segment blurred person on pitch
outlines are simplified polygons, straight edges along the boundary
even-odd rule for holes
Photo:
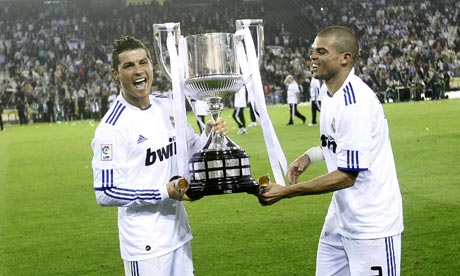
[[[203,126],[205,126],[205,118],[207,114],[208,116],[208,111],[207,102],[202,100],[193,100],[191,101],[194,106],[194,111],[197,118],[197,123],[200,130],[200,134],[201,132],[202,134]]]
[[[244,112],[244,108],[245,108],[247,104],[246,97],[246,87],[243,85],[240,90],[236,93],[234,95],[234,110],[232,114],[233,119],[234,119],[238,126],[238,130],[237,134],[240,135],[247,134],[246,126],[246,122]]]
[[[249,108],[249,111],[251,122],[249,125],[249,127],[256,127],[258,125],[257,120],[257,118],[259,115],[256,110],[253,106],[253,104],[249,102],[248,104]]]
[[[259,114],[254,106],[255,104],[253,95],[250,93],[248,93],[248,102],[247,104],[249,108],[249,111],[251,122],[249,125],[249,127],[255,127],[258,125],[257,122],[259,115]]]
[[[309,85],[311,103],[312,119],[311,123],[308,124],[308,126],[317,126],[317,112],[321,112],[321,102],[319,99],[320,95],[321,81],[318,79],[312,77],[310,83],[310,87]]]
[[[248,102],[250,116],[251,122],[249,125],[249,127],[256,127],[258,125],[257,120],[256,114],[258,117],[258,114],[254,107],[253,108],[253,104],[249,103]]]
[[[322,101],[322,110],[320,114],[320,145],[309,149],[290,164],[287,175],[291,186],[284,186],[273,183],[261,188],[258,200],[264,205],[270,205],[284,198],[333,192],[332,200],[327,213],[320,238],[317,253],[316,276],[328,275],[341,276],[370,275],[390,276],[400,275],[401,247],[401,235],[403,231],[403,220],[402,201],[389,134],[388,124],[381,104],[373,92],[354,72],[353,66],[359,51],[359,44],[354,34],[347,28],[340,26],[331,26],[318,33],[313,43],[311,56],[313,77],[325,81],[321,89]],[[326,162],[328,173],[310,180],[298,183],[298,178],[311,164],[322,160]]]
[[[300,91],[298,83],[296,81],[292,75],[289,75],[285,78],[284,83],[286,84],[287,90],[287,101],[289,105],[290,109],[290,112],[289,121],[286,125],[293,125],[293,116],[297,117],[301,119],[304,124],[306,120],[306,117],[299,112],[297,108],[300,99],[299,97]]]
[[[193,267],[190,244],[192,237],[187,216],[182,200],[191,200],[186,194],[188,183],[182,175],[178,175],[178,159],[176,147],[176,133],[172,102],[167,96],[151,92],[153,76],[153,67],[150,52],[143,42],[132,37],[124,36],[114,41],[114,48],[112,52],[112,77],[120,83],[122,89],[115,102],[104,116],[96,130],[92,141],[93,157],[92,162],[95,193],[98,204],[105,206],[118,206],[118,225],[121,256],[124,262],[125,275],[154,276],[193,276]],[[186,141],[190,152],[198,151],[206,142],[212,128],[216,133],[226,135],[227,131],[224,120],[220,119],[216,122],[208,121],[205,132],[200,136],[194,132],[191,126],[187,125]]]

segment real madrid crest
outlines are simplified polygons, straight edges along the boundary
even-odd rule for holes
[[[335,119],[336,118],[333,118],[331,124],[331,128],[334,133],[336,132]]]

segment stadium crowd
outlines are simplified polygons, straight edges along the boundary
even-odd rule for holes
[[[460,76],[460,2],[451,0],[431,1],[419,1],[381,0],[365,2],[355,0],[345,1],[288,1],[282,10],[271,1],[188,1],[165,1],[164,5],[154,3],[121,7],[105,7],[101,10],[78,4],[78,1],[57,1],[52,5],[41,2],[29,3],[11,1],[0,8],[0,104],[5,108],[16,109],[21,124],[32,122],[80,120],[92,118],[96,120],[107,110],[120,89],[111,76],[110,56],[113,39],[122,34],[133,35],[153,46],[152,23],[180,22],[183,35],[211,32],[234,32],[234,19],[249,18],[264,18],[266,54],[261,69],[268,104],[285,103],[285,88],[283,81],[288,74],[294,75],[304,91],[302,101],[309,101],[308,88],[310,79],[308,55],[313,36],[319,29],[332,24],[344,25],[353,29],[362,43],[359,61],[355,69],[384,101],[390,99],[397,100],[397,92],[402,88],[410,89],[409,99],[418,100],[424,95],[432,99],[440,99],[448,89],[451,77]],[[155,89],[163,93],[169,89],[169,82],[156,65]],[[284,11],[298,16],[284,16],[281,21],[275,15]]]

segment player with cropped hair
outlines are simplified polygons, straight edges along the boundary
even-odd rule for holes
[[[178,162],[175,123],[173,115],[172,101],[166,96],[159,94],[151,94],[153,75],[153,67],[149,50],[142,42],[132,37],[123,36],[115,41],[112,56],[112,74],[115,80],[119,81],[122,88],[120,93],[97,127],[92,143],[93,155],[92,163],[95,193],[98,204],[105,206],[117,206],[120,248],[126,276],[193,276],[193,268],[190,242],[192,237],[188,220],[182,200],[191,200],[186,194],[188,186],[182,175],[178,175]],[[224,120],[220,119],[215,122],[209,121],[201,137],[193,131],[191,126],[187,124],[187,144],[190,153],[198,151],[206,142],[212,128],[216,133],[226,135],[227,131]]]
[[[403,220],[402,201],[389,134],[388,124],[381,104],[373,92],[354,72],[353,66],[359,50],[358,42],[354,34],[347,28],[340,26],[332,26],[318,33],[313,43],[311,55],[313,77],[325,81],[325,85],[321,86],[322,106],[320,117],[320,146],[311,148],[290,164],[288,171],[289,186],[270,184],[259,192],[259,199],[263,205],[270,205],[284,198],[333,192],[333,194],[320,238],[317,255],[316,276],[354,276],[359,275],[400,276],[401,236],[403,229]],[[325,159],[328,173],[301,183],[297,183],[299,177],[311,164]]]

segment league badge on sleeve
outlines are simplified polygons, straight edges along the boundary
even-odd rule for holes
[[[102,144],[101,147],[101,160],[104,161],[111,161],[112,159],[112,145],[110,144]]]

